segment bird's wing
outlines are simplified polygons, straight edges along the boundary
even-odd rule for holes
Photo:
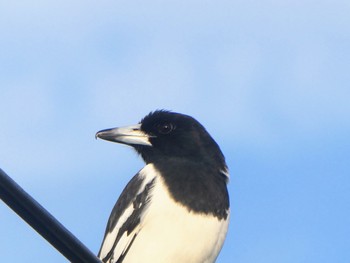
[[[104,239],[99,252],[98,257],[104,262],[116,262],[121,263],[126,255],[141,228],[142,215],[144,214],[147,209],[151,196],[152,189],[155,182],[155,177],[146,176],[140,172],[138,172],[127,185],[120,196],[111,213],[106,229]]]

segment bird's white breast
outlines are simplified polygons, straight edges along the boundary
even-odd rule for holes
[[[140,173],[146,177],[146,181],[156,178],[152,194],[151,202],[147,210],[141,219],[139,231],[134,241],[123,262],[128,263],[174,263],[184,262],[187,263],[207,263],[214,262],[223,244],[226,234],[229,220],[220,220],[212,215],[198,214],[188,211],[188,209],[179,203],[175,203],[167,189],[163,179],[153,165],[149,163]]]

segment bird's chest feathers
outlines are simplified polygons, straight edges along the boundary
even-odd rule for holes
[[[139,256],[132,251],[139,251],[138,249],[144,251],[143,258],[144,262],[213,262],[217,255],[222,245],[227,229],[228,221],[219,219],[210,215],[199,214],[188,210],[185,206],[178,202],[174,202],[173,198],[170,194],[164,179],[160,176],[156,176],[156,181],[151,192],[151,204],[145,212],[141,221],[140,231],[127,258],[131,262],[137,262]],[[153,259],[150,261],[146,260]]]

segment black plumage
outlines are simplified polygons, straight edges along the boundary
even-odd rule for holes
[[[177,113],[162,110],[153,112],[143,118],[138,125],[104,130],[97,133],[96,137],[111,141],[130,145],[140,154],[146,163],[146,167],[133,177],[120,196],[110,216],[99,255],[103,262],[132,262],[136,260],[140,262],[176,262],[182,258],[189,262],[214,262],[221,248],[227,229],[229,214],[229,199],[226,185],[228,181],[228,172],[224,157],[219,147],[202,125],[192,117]],[[177,231],[169,227],[177,227],[177,221],[171,222],[173,220],[184,220],[184,225],[193,226],[194,230],[187,235],[197,235],[200,240],[201,232],[199,226],[208,224],[208,229],[213,228],[207,240],[200,241],[197,250],[190,253],[180,247],[186,245],[186,232],[182,233],[181,225]],[[152,235],[148,234],[147,226],[153,222],[158,222],[159,231],[149,228]],[[157,251],[157,246],[153,242],[159,243],[159,247],[163,252]],[[202,249],[210,249],[214,250],[203,253]],[[198,230],[196,224],[198,220]]]

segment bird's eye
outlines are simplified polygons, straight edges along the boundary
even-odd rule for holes
[[[160,123],[162,124],[158,124],[156,128],[157,128],[157,131],[161,134],[168,134],[174,130],[175,126],[171,123]]]

